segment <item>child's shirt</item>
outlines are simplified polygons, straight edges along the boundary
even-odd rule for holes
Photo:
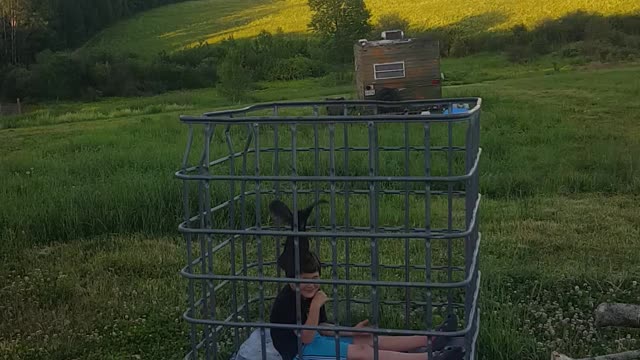
[[[280,291],[274,302],[271,310],[270,319],[270,323],[291,324],[295,325],[297,321],[296,295],[295,290],[290,287],[287,283]],[[292,360],[298,353],[298,343],[297,336],[294,330],[288,329],[279,329],[271,328],[271,335],[274,346],[278,351],[284,360]],[[311,299],[306,299],[301,296],[301,324],[304,325],[307,320],[311,302]],[[318,323],[327,323],[327,318],[325,308],[323,304],[320,310]]]

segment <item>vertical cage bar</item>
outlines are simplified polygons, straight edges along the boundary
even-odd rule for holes
[[[410,141],[409,136],[409,122],[404,122],[404,139],[405,171],[404,175],[408,177],[410,174],[410,152],[409,145]],[[404,200],[404,226],[405,232],[409,232],[410,216],[410,186],[409,182],[404,182],[404,189],[405,195]],[[410,238],[406,238],[404,241],[405,271],[405,282],[410,282]],[[409,328],[409,321],[411,310],[411,292],[410,287],[406,286],[405,289],[405,328]]]
[[[297,180],[295,179],[298,175],[297,164],[297,124],[293,123],[291,126],[292,150],[292,175],[294,179],[292,182],[292,198],[293,230],[296,234],[294,236],[294,258],[295,278],[300,280],[301,261],[299,251],[299,236],[297,235],[299,228],[298,205]],[[301,324],[301,318],[302,309],[301,302],[300,283],[296,281],[296,322],[299,327]],[[302,360],[302,350],[301,333],[300,328],[296,329],[298,348],[298,357]]]
[[[479,274],[477,268],[478,264],[476,261],[476,267],[469,270],[473,272],[472,280],[469,287],[471,306],[475,312],[475,316],[469,320],[474,326],[478,319],[477,308],[473,308],[473,304],[477,302],[476,294],[480,294],[476,292],[478,286],[477,281],[479,278]],[[474,115],[471,119],[472,135],[472,140],[470,146],[474,154],[474,160],[478,153],[477,146],[478,134],[476,130],[476,121],[477,119]],[[474,208],[479,196],[477,187],[478,173],[476,168],[476,171],[471,178],[471,182],[470,191],[473,198]],[[476,224],[471,232],[471,245],[470,254],[473,254],[478,246],[478,226]],[[471,349],[469,356],[470,359],[474,354],[472,347],[474,346],[475,331],[471,331],[468,336],[469,340],[468,348]],[[476,215],[476,222],[478,221],[479,211]]]
[[[424,166],[425,176],[431,176],[431,127],[430,123],[426,122],[424,124]],[[431,184],[425,181],[424,215],[425,219],[425,231],[430,234],[431,228]],[[431,275],[432,251],[431,242],[431,238],[424,239],[425,249],[425,279],[426,283],[432,282]],[[427,329],[431,329],[433,325],[432,292],[432,288],[427,288],[426,291],[425,318],[425,325]],[[428,349],[430,359],[432,355],[432,348],[431,343],[429,340]]]
[[[236,173],[235,164],[235,160],[233,142],[230,133],[231,125],[227,125],[224,132],[228,149],[230,175],[234,177]],[[234,180],[230,180],[229,183],[230,192],[229,199],[229,217],[228,222],[229,229],[234,229],[236,221],[235,220],[236,216],[235,212],[236,204],[234,199],[236,192]],[[231,280],[232,294],[231,304],[233,311],[233,321],[238,322],[237,284],[237,279]],[[236,245],[235,241],[236,237],[232,235],[230,239],[230,269],[232,276],[236,276]],[[233,328],[234,338],[234,348],[236,348],[240,345],[239,340],[239,329],[235,327]]]
[[[246,206],[246,190],[247,180],[243,178],[241,182],[241,192],[240,196],[241,204],[241,229],[247,229]],[[247,132],[247,141],[245,144],[242,155],[242,176],[247,177],[247,156],[252,140],[253,132],[249,124],[246,128]],[[241,235],[242,253],[242,273],[244,277],[248,276],[247,244],[247,235]],[[244,314],[244,319],[247,323],[250,319],[249,314],[249,293],[247,281],[243,281]],[[250,328],[246,327],[245,330],[249,335]]]
[[[472,280],[466,288],[465,304],[466,320],[468,322],[476,321],[478,319],[471,319],[471,314],[474,310],[473,306],[476,287],[477,273],[477,268],[471,268],[471,264],[473,260],[473,253],[477,244],[477,228],[473,228],[471,232],[465,239],[465,273],[472,276]],[[472,169],[477,155],[478,157],[478,144],[477,139],[479,128],[476,123],[478,114],[476,114],[469,118],[466,139],[466,162],[465,166],[468,172]],[[475,204],[478,199],[476,183],[478,174],[477,170],[465,184],[466,188],[465,200],[466,214],[466,224],[467,230],[471,226]],[[470,331],[465,338],[465,347],[469,349],[473,344],[474,333]],[[467,360],[471,358],[472,354],[471,352],[466,355]]]
[[[198,208],[199,228],[204,230],[206,217],[205,214],[205,193],[204,189],[206,180],[200,180],[198,183]],[[200,270],[203,275],[207,272],[207,255],[208,257],[207,247],[206,234],[199,234],[200,246]],[[203,318],[208,318],[209,300],[209,285],[207,279],[201,279],[202,303],[202,308],[201,310]],[[203,150],[198,168],[200,174],[206,174],[205,171],[206,167],[205,162],[207,157],[206,153],[208,149],[208,130],[211,125],[205,125],[203,141],[205,145]],[[204,325],[204,331],[205,357],[207,360],[211,358],[210,331],[210,325]]]
[[[479,269],[480,263],[479,255],[476,263],[475,276],[476,278],[475,285],[477,297],[473,300],[476,304],[476,324],[475,333],[472,339],[473,350],[471,354],[471,360],[475,360],[476,354],[475,350],[477,346],[477,340],[479,335],[480,317],[479,299],[481,295],[479,289],[481,278],[481,274]],[[476,156],[480,157],[480,109],[476,114],[472,116],[472,121],[474,124],[475,139],[473,145]],[[474,247],[480,246],[480,226],[479,221],[481,214],[481,210],[479,206],[476,216],[477,225],[473,233],[474,235]],[[480,180],[479,165],[474,178],[474,184],[473,188],[474,196],[476,201],[480,201]]]
[[[183,201],[183,211],[184,213],[183,220],[187,228],[191,227],[191,223],[189,220],[191,216],[189,196],[189,184],[188,180],[183,180],[183,187],[182,191]],[[192,237],[192,233],[185,233],[184,236],[186,241],[187,261],[187,270],[189,274],[194,274],[193,270]],[[191,319],[195,316],[194,279],[188,279],[188,315]],[[193,125],[189,125],[188,128],[187,142],[182,163],[182,170],[184,171],[188,166],[188,157],[192,147],[194,130]],[[192,360],[197,358],[196,348],[197,342],[197,331],[195,323],[191,323],[189,327],[189,339],[191,347],[191,353],[190,353]]]
[[[474,141],[471,143],[475,153],[479,158],[480,142],[480,113],[478,112],[472,116],[471,120],[474,128]],[[478,167],[473,177],[473,183],[472,190],[474,198],[474,203],[478,201],[480,196],[479,191],[479,167]],[[476,220],[477,224],[472,233],[473,235],[473,245],[474,249],[479,246],[479,228],[480,208],[476,214]],[[480,278],[479,266],[480,258],[476,259],[476,268],[471,270],[474,271],[474,290],[478,290]],[[479,332],[479,316],[480,309],[476,306],[476,332]],[[478,333],[473,333],[471,341],[471,347],[475,347],[477,344],[477,339]],[[474,291],[474,298],[471,302],[479,303],[480,291]],[[469,356],[475,358],[475,350]]]
[[[261,220],[261,181],[258,179],[255,183],[255,226],[258,232],[262,229]],[[260,131],[258,122],[253,124],[255,158],[255,174],[258,178],[260,176]],[[258,278],[260,279],[264,278],[262,236],[256,234],[258,265]],[[265,322],[265,306],[264,301],[265,297],[264,290],[264,282],[261,280],[258,281],[259,293],[259,322]],[[265,328],[261,326],[260,331],[261,343],[262,359],[267,360],[266,355],[266,339]]]
[[[349,215],[349,211],[350,207],[349,203],[350,193],[350,184],[346,181],[343,185],[344,189],[344,223],[345,231],[349,231],[350,226]],[[344,150],[344,176],[349,176],[349,151],[348,128],[348,124],[345,123],[343,128]],[[350,285],[345,285],[345,307],[346,321],[349,325],[352,323],[351,316],[351,289]],[[350,238],[345,238],[345,279],[350,280]]]
[[[369,135],[369,176],[376,176],[377,170],[377,133],[376,124],[372,121],[368,121]],[[377,201],[377,183],[374,181],[369,181],[369,186],[370,228],[372,232],[377,232],[378,226]],[[378,258],[378,239],[374,237],[370,239],[371,253],[371,277],[374,282],[379,281]],[[373,285],[371,290],[373,299],[372,304],[372,310],[374,326],[379,326],[379,296],[377,286]],[[378,360],[379,356],[379,335],[374,334],[373,338],[374,360]]]
[[[188,315],[191,319],[195,316],[195,312],[194,305],[195,307],[194,290],[194,283],[193,279],[188,279],[188,304],[189,306]],[[189,327],[190,329],[189,334],[189,338],[192,351],[191,354],[191,358],[194,360],[197,358],[196,348],[197,342],[197,331],[195,323],[191,323]],[[185,234],[186,240],[187,249],[188,269],[189,274],[193,274],[192,261],[193,263],[192,245],[193,247],[191,234]],[[188,222],[188,215],[187,220]]]
[[[279,156],[280,151],[279,140],[279,126],[277,123],[273,125],[274,131],[274,175],[279,177],[280,173],[280,169]],[[280,199],[280,183],[277,179],[274,183],[275,197],[276,199]],[[276,252],[275,256],[276,260],[280,254],[281,250],[280,245],[280,241],[275,238],[275,248]],[[273,111],[274,117],[278,117],[279,110],[278,105],[274,105]],[[276,276],[279,277],[281,276],[281,270],[279,266],[276,266]]]
[[[184,172],[187,168],[189,164],[189,155],[191,152],[191,150],[193,142],[194,134],[194,130],[193,125],[189,124],[188,127],[187,142],[185,147],[185,151],[183,155],[182,165],[182,169]],[[186,207],[186,212],[190,214],[190,209]],[[188,202],[188,199],[185,200]],[[188,217],[187,220],[189,219]]]
[[[465,182],[465,226],[467,230],[470,227],[473,213],[473,207],[472,180],[470,179]],[[473,132],[474,130],[470,120],[467,125],[467,129],[465,151],[465,168],[467,173],[470,171],[473,165],[473,148],[472,143],[474,136]],[[472,245],[472,237],[471,234],[465,237],[465,275],[469,277],[471,269]],[[472,300],[472,287],[471,283],[466,289],[465,300],[465,319],[467,322],[471,312]]]
[[[329,163],[329,172],[331,177],[335,176],[336,171],[335,166],[335,123],[330,123],[329,126]],[[330,221],[332,233],[336,233],[336,214],[335,207],[336,203],[335,199],[336,185],[335,181],[330,181]],[[337,264],[338,260],[337,255],[337,240],[335,236],[331,236],[332,262],[332,278],[335,282],[338,278],[338,271]],[[339,308],[339,297],[337,284],[334,282],[332,288],[334,324],[340,325]],[[335,331],[335,341],[336,353],[338,357],[346,356],[348,354],[340,354],[340,348],[339,333]]]
[[[319,164],[320,160],[319,155],[320,151],[319,148],[319,144],[318,123],[313,123],[314,139],[314,173],[316,176],[320,176],[319,169]],[[316,205],[320,199],[319,186],[318,182],[313,182],[315,200]],[[319,219],[320,211],[314,211],[315,219],[315,229],[317,232],[320,223]],[[320,256],[320,238],[315,238],[316,253],[319,258]],[[314,116],[318,117],[318,110],[317,105],[314,104],[313,111]]]
[[[453,123],[449,121],[447,122],[448,134],[448,147],[447,152],[448,170],[447,175],[450,176],[453,174]],[[451,234],[453,227],[453,185],[450,181],[447,185],[448,189],[447,194],[447,206],[448,210],[447,225],[447,232]],[[447,239],[447,280],[450,284],[452,281],[452,270],[453,262],[452,239]],[[450,314],[453,310],[453,292],[450,288],[447,293],[447,313]]]
[[[205,192],[204,197],[205,201],[204,206],[205,210],[204,219],[204,228],[209,230],[212,226],[211,200],[210,185],[208,180],[204,182],[204,188]],[[209,124],[206,131],[205,154],[203,164],[204,169],[206,174],[209,174],[210,153],[211,151],[210,145],[215,131],[215,125]],[[216,307],[215,286],[213,280],[207,280],[208,291],[210,295],[208,314],[209,319],[216,319]],[[207,271],[210,275],[214,273],[213,262],[213,239],[211,235],[206,235],[207,253]],[[218,350],[217,337],[217,333],[212,326],[211,333],[211,341],[213,345],[213,359],[217,358]]]

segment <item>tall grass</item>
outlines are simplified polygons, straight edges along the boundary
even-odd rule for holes
[[[237,106],[245,106],[249,104],[232,104],[220,95],[215,88],[193,90],[174,91],[159,95],[143,97],[127,98],[118,98],[114,97],[92,102],[75,101],[55,102],[51,101],[39,103],[34,109],[25,115],[0,118],[0,129],[11,129],[68,123],[84,123],[101,120],[119,120],[149,116],[173,115],[199,113],[205,111],[209,111],[214,108],[227,108]],[[293,81],[277,81],[258,84],[255,89],[250,95],[250,99],[257,102],[274,101],[284,100],[298,97],[301,92],[306,96],[314,98],[335,95],[336,93],[349,94],[353,91],[348,79],[339,79],[335,73],[321,78]]]
[[[177,113],[155,114],[69,125],[1,131],[2,145],[7,152],[0,161],[2,205],[0,209],[0,222],[4,238],[37,243],[80,238],[100,234],[139,231],[155,234],[173,232],[181,213],[180,184],[172,175],[179,167],[186,140],[186,127],[179,123]],[[492,198],[528,197],[539,194],[606,193],[637,193],[640,188],[638,171],[640,148],[633,116],[638,86],[637,69],[591,73],[567,73],[544,78],[505,81],[499,85],[481,84],[448,90],[446,96],[482,96],[484,100],[481,141],[484,152],[481,164],[481,192]],[[381,173],[397,174],[403,167],[391,157],[383,159]],[[367,144],[367,133],[351,132],[351,143]],[[228,151],[222,146],[223,138],[216,138],[214,149],[220,156]],[[318,96],[316,90],[305,93],[299,89],[286,90],[311,97]],[[397,142],[391,134],[381,131],[379,136]],[[277,90],[264,99],[281,99]],[[364,168],[365,162],[355,160],[352,165]],[[223,189],[214,190],[214,196],[225,196]],[[188,113],[198,113],[205,109],[196,107]],[[301,138],[300,145],[311,140]]]

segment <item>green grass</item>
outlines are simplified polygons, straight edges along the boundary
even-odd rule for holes
[[[558,349],[576,356],[634,349],[639,332],[620,329],[598,329],[594,327],[592,312],[597,303],[608,301],[635,302],[640,294],[640,286],[632,285],[640,276],[633,254],[639,249],[634,240],[639,236],[637,202],[639,197],[617,196],[582,195],[573,197],[549,196],[526,202],[486,200],[483,206],[482,230],[485,238],[482,249],[482,333],[480,339],[480,350],[483,359],[547,359],[550,351]],[[95,359],[152,358],[177,359],[184,355],[188,341],[188,328],[181,318],[186,298],[186,282],[178,276],[177,270],[184,266],[185,253],[183,239],[137,235],[108,237],[26,248],[21,254],[1,263],[0,308],[4,314],[0,328],[0,356],[11,359]],[[398,251],[382,253],[381,262],[396,262]],[[594,230],[590,219],[597,219],[599,226]],[[354,322],[361,319],[361,311],[354,314]]]
[[[108,98],[95,102],[45,102],[34,105],[27,115],[0,118],[0,129],[10,129],[67,123],[86,122],[102,120],[136,118],[144,116],[196,113],[200,111],[208,111],[213,108],[230,108],[228,101],[218,94],[217,89],[211,89],[177,91],[141,98]],[[508,61],[505,57],[492,54],[481,54],[465,58],[446,58],[441,60],[445,80],[444,85],[448,86],[483,83],[487,81],[524,78],[535,76],[564,73],[584,67],[569,60],[549,56],[540,58],[528,64],[519,64]],[[277,101],[290,99],[317,98],[339,95],[352,96],[353,88],[348,79],[339,79],[334,73],[321,78],[287,82],[274,82],[257,85],[258,89],[251,94],[255,102]]]
[[[106,98],[97,102],[46,102],[40,103],[26,115],[0,118],[0,129],[9,129],[71,123],[86,123],[104,120],[116,120],[133,119],[148,116],[164,115],[197,114],[203,111],[209,111],[214,108],[231,108],[237,106],[244,106],[249,103],[231,105],[224,97],[220,96],[215,88],[170,92],[159,95],[139,98]],[[352,86],[341,80],[337,80],[335,75],[329,75],[319,79],[311,79],[288,82],[273,82],[266,84],[258,84],[250,96],[255,102],[279,101],[295,98],[303,99],[306,95],[310,98],[322,98],[326,96],[333,96],[337,93],[347,95],[353,92]],[[305,94],[300,98],[301,91]]]
[[[220,0],[196,0],[162,7],[141,14],[110,27],[92,39],[84,46],[83,50],[128,51],[149,57],[163,50],[173,50],[194,45],[203,41],[213,43],[232,35],[237,38],[251,37],[263,30],[274,32],[281,28],[288,33],[306,33],[311,14],[305,0],[241,0],[232,2]],[[478,2],[467,0],[452,5],[449,1],[437,0],[403,1],[400,6],[381,0],[367,0],[366,4],[372,12],[373,21],[386,14],[396,14],[408,20],[412,27],[417,30],[448,26],[456,24],[465,35],[489,30],[502,29],[519,24],[532,26],[547,18],[554,19],[578,10],[600,13],[606,15],[625,14],[640,10],[640,6],[635,0],[568,0],[539,2],[534,0],[511,1],[507,0],[497,0]]]
[[[186,353],[188,326],[180,319],[186,303],[186,282],[177,275],[186,258],[185,244],[176,231],[182,214],[181,184],[172,174],[179,167],[186,140],[186,126],[179,124],[178,115],[232,107],[210,89],[137,99],[113,99],[95,103],[50,104],[35,114],[3,121],[0,133],[0,242],[0,314],[0,359],[70,359],[179,358]],[[637,348],[638,331],[594,328],[593,308],[601,301],[635,302],[640,296],[640,270],[637,261],[640,215],[640,127],[634,115],[640,112],[640,67],[633,65],[594,70],[567,67],[556,73],[547,61],[535,65],[504,67],[500,58],[480,57],[449,62],[445,69],[457,75],[450,82],[461,85],[445,89],[445,96],[481,96],[484,100],[481,141],[484,150],[481,164],[482,298],[481,359],[547,359],[551,350],[560,350],[576,357]],[[350,95],[352,87],[325,80],[267,84],[251,94],[258,101],[311,98],[319,99],[336,94]],[[404,224],[403,196],[383,196],[380,222],[387,224]],[[368,201],[363,197],[352,197],[351,220],[368,226]],[[402,263],[404,247],[382,243],[381,263]],[[433,222],[446,227],[446,201],[433,199]],[[404,170],[401,159],[390,155],[382,160],[382,172],[396,174]],[[414,197],[411,201],[411,226],[422,226],[422,199]],[[355,245],[354,258],[369,262],[367,241]],[[367,172],[366,154],[360,159],[355,154],[349,171]],[[219,202],[227,197],[228,184],[214,184],[213,199]],[[351,143],[367,144],[367,132],[350,129]],[[445,246],[433,243],[433,261],[444,262]],[[411,251],[413,261],[423,260],[424,248],[414,241]],[[312,159],[301,156],[299,172],[312,172]],[[229,267],[228,257],[221,253],[215,264],[218,272]],[[379,137],[387,143],[402,141],[382,128]],[[273,240],[263,239],[270,258],[274,257]],[[301,129],[300,144],[311,142],[308,130]],[[328,222],[328,207],[320,210],[321,223]],[[212,148],[215,155],[224,155],[228,150],[217,145]],[[387,325],[405,326],[391,320],[386,311],[383,320]],[[260,139],[265,146],[271,138],[264,128]],[[322,257],[330,256],[329,242],[322,245]],[[422,141],[421,132],[410,132],[415,143]],[[360,288],[355,295],[366,298],[369,290]],[[239,142],[243,132],[234,129],[234,139]],[[383,277],[395,278],[399,274],[388,270]],[[461,249],[458,244],[453,247],[456,262]],[[327,142],[328,133],[323,127],[320,139]],[[417,310],[414,321],[420,321],[425,314]],[[421,172],[417,158],[411,171]],[[402,308],[388,307],[388,311],[402,313]],[[344,209],[337,207],[338,219],[342,219]],[[321,164],[328,164],[328,156],[321,156]],[[280,159],[286,170],[288,156]],[[263,170],[271,159],[263,157]],[[425,274],[411,273],[414,280]],[[357,308],[353,317],[364,316]],[[219,303],[223,311],[229,300]],[[393,291],[383,296],[398,297]],[[358,276],[371,276],[364,270]]]
[[[0,223],[6,236],[35,243],[78,238],[111,232],[136,230],[170,232],[181,211],[180,192],[172,172],[178,168],[186,139],[186,127],[177,121],[180,113],[197,114],[223,104],[212,101],[212,108],[202,105],[211,92],[193,92],[192,102],[185,93],[171,100],[170,95],[138,101],[126,100],[119,105],[115,102],[78,105],[78,109],[114,109],[121,112],[128,106],[158,106],[163,101],[182,106],[190,106],[189,110],[125,116],[118,114],[109,119],[70,123],[66,112],[51,116],[47,122],[63,124],[3,130],[0,134],[0,142],[7,153],[0,161],[3,206],[0,210]],[[588,192],[633,194],[639,191],[638,168],[640,149],[637,124],[632,114],[637,113],[638,67],[590,73],[576,72],[471,85],[447,90],[446,96],[482,95],[485,100],[482,139],[485,150],[482,166],[482,192],[491,197],[506,198],[546,193],[565,194]],[[304,91],[311,81],[276,86],[272,91],[260,90],[254,95],[262,101],[296,97],[323,98],[330,92],[349,93],[348,87],[333,89],[323,86]],[[366,134],[352,134],[353,140],[366,144]],[[385,173],[398,172],[397,164],[389,161]],[[214,150],[221,156],[227,151],[220,146]],[[92,110],[87,112],[89,120],[95,118],[92,114]],[[114,194],[113,187],[123,189]],[[75,119],[82,119],[76,112]]]

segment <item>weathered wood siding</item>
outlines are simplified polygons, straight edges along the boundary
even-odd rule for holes
[[[374,99],[376,96],[365,96],[365,89],[367,85],[373,85],[377,95],[382,88],[391,88],[400,89],[401,99],[417,99],[438,98],[442,97],[439,48],[439,44],[436,40],[424,39],[412,39],[412,41],[376,45],[366,44],[355,44],[356,84],[359,99]],[[374,64],[400,62],[405,61],[405,77],[393,79],[375,79],[374,70]]]
[[[18,115],[22,113],[22,108],[20,102],[13,104],[0,103],[0,116],[5,116]]]

